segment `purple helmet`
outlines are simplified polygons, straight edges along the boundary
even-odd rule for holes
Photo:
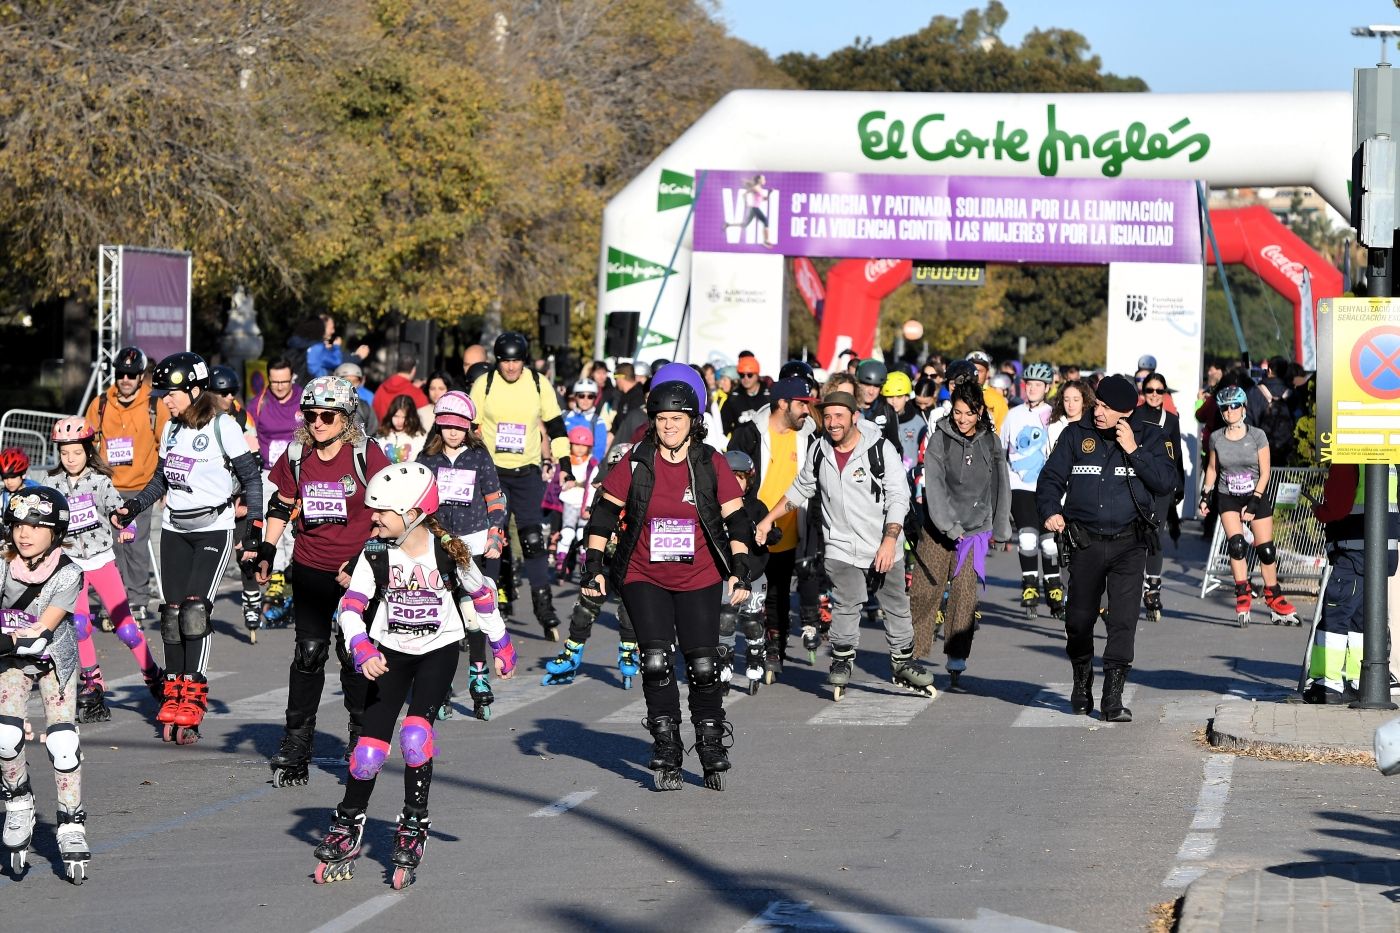
[[[708,396],[707,387],[701,375],[692,367],[687,364],[678,362],[673,362],[660,367],[653,375],[650,382],[650,388],[653,392],[660,384],[668,382],[682,382],[690,386],[694,390],[703,410],[708,407]]]

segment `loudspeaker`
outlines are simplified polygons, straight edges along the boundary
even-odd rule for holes
[[[629,359],[633,357],[639,329],[641,312],[637,311],[610,312],[607,317],[604,351],[604,356]]]
[[[540,341],[543,348],[556,349],[567,347],[569,342],[568,337],[571,300],[568,295],[548,295],[539,299],[538,308]]]

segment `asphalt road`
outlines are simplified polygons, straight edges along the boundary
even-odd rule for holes
[[[334,695],[323,706],[312,781],[306,788],[273,789],[266,763],[280,736],[292,632],[270,629],[249,645],[231,591],[218,602],[210,714],[198,746],[162,745],[129,655],[112,634],[95,635],[113,694],[114,720],[83,727],[85,802],[94,857],[88,882],[78,889],[63,881],[53,839],[53,784],[37,742],[29,748],[41,820],[28,876],[0,875],[0,905],[27,930],[159,930],[198,925],[221,931],[408,929],[757,931],[762,930],[1117,931],[1144,928],[1152,905],[1175,898],[1195,872],[1347,852],[1389,852],[1400,826],[1378,774],[1364,769],[1265,762],[1213,754],[1193,737],[1222,695],[1277,698],[1295,681],[1306,628],[1235,627],[1226,594],[1196,599],[1203,545],[1191,537],[1168,561],[1165,621],[1140,624],[1130,702],[1136,722],[1111,725],[1069,714],[1062,634],[1047,613],[1026,621],[1016,603],[1015,555],[996,553],[964,692],[924,699],[889,685],[883,634],[866,624],[855,685],[838,705],[823,687],[826,659],[810,667],[797,641],[784,680],[747,697],[741,675],[727,702],[737,736],[727,788],[722,794],[701,787],[694,755],[687,756],[687,786],[674,794],[652,792],[640,685],[624,692],[616,673],[613,619],[604,614],[574,685],[542,688],[539,668],[558,647],[542,640],[533,621],[512,623],[523,664],[515,681],[496,684],[498,700],[490,722],[476,722],[464,708],[440,726],[432,798],[433,835],[415,885],[397,894],[388,887],[385,867],[402,784],[398,751],[381,776],[370,813],[367,850],[352,881],[313,886],[314,848],[340,795],[345,716]],[[938,688],[948,685],[936,646]],[[558,597],[565,617],[573,596]]]

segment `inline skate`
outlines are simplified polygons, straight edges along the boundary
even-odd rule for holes
[[[494,701],[494,695],[491,689],[488,669],[485,661],[474,661],[470,663],[468,687],[473,704],[473,716],[480,721],[489,721],[491,714],[491,706]]]
[[[642,722],[653,736],[652,756],[647,767],[654,772],[654,789],[658,791],[680,790],[684,783],[681,770],[684,751],[677,722],[670,717],[663,715]]]
[[[961,690],[960,683],[960,677],[967,667],[966,659],[962,658],[958,658],[948,657],[946,663],[946,669],[949,675],[949,691],[957,691]]]
[[[309,780],[309,770],[314,732],[314,723],[286,729],[280,745],[278,753],[271,758],[269,762],[272,772],[272,782],[275,787],[282,787],[306,785]]]
[[[196,673],[181,675],[179,681],[179,700],[169,722],[165,722],[162,737],[164,741],[172,741],[179,745],[192,745],[199,740],[199,726],[207,710],[208,683],[204,675]]]
[[[1249,626],[1252,601],[1252,591],[1250,583],[1246,580],[1236,580],[1235,585],[1236,607],[1236,624],[1240,629]]]
[[[25,872],[35,824],[35,805],[30,782],[27,778],[13,788],[0,781],[0,795],[4,800],[5,817],[2,842],[7,852],[10,869],[13,875],[20,876]]]
[[[364,812],[347,813],[337,808],[329,830],[315,852],[315,856],[319,861],[313,875],[315,883],[324,884],[352,878],[356,860],[360,854],[366,818]]]
[[[80,674],[80,687],[76,702],[75,720],[80,724],[111,721],[111,712],[105,702],[105,693],[100,668],[94,667],[82,667]]]
[[[262,628],[262,614],[261,597],[257,590],[249,591],[244,590],[242,594],[241,601],[242,616],[251,644],[257,644],[258,631]]]
[[[391,876],[391,886],[396,890],[400,890],[414,883],[416,871],[423,858],[431,824],[426,813],[416,815],[403,813],[398,816],[398,824],[395,832],[394,847],[391,859],[394,866]]]
[[[1036,616],[1040,595],[1038,574],[1022,574],[1022,584],[1021,607],[1026,618],[1033,620]]]
[[[640,672],[639,647],[637,643],[629,641],[620,641],[618,648],[618,666],[623,688],[627,690],[631,689],[635,678]]]
[[[559,641],[559,631],[560,619],[554,607],[551,589],[548,585],[531,586],[531,597],[533,609],[537,620],[541,624],[545,637],[550,641]]]
[[[1302,624],[1297,614],[1296,608],[1284,597],[1280,587],[1276,586],[1264,586],[1263,591],[1264,601],[1270,610],[1272,623],[1276,625],[1285,625],[1298,626]]]
[[[800,609],[800,616],[803,648],[807,650],[810,664],[815,664],[817,652],[822,642],[822,634],[819,628],[820,622],[820,610],[816,607],[808,608],[804,607]]]
[[[765,630],[765,669],[762,682],[769,684],[776,682],[782,674],[785,658],[786,639],[784,635],[779,629],[770,627]]]
[[[1059,573],[1047,575],[1045,579],[1047,603],[1053,618],[1059,621],[1064,621],[1066,617],[1065,594],[1064,586]]]
[[[86,838],[85,827],[86,813],[80,806],[72,810],[60,808],[57,813],[56,838],[66,877],[73,885],[81,885],[86,879],[88,862],[91,858],[91,852]]]
[[[1162,578],[1158,576],[1147,576],[1145,584],[1143,598],[1143,603],[1146,619],[1151,622],[1160,622],[1162,615],[1162,607],[1161,594]]]
[[[731,767],[727,752],[733,743],[733,727],[727,720],[713,719],[703,719],[695,723],[696,742],[694,748],[700,761],[703,772],[703,784],[710,789],[720,791],[724,790],[724,775]]]
[[[262,604],[263,615],[268,626],[278,626],[287,624],[291,619],[293,604],[293,595],[282,571],[271,573]]]
[[[919,694],[932,698],[937,697],[937,691],[934,685],[934,675],[926,670],[920,662],[913,660],[911,653],[891,653],[891,682]]]
[[[542,686],[554,686],[572,683],[576,677],[580,668],[586,643],[567,639],[560,653],[545,663],[546,673],[542,679]]]
[[[851,647],[838,647],[833,645],[831,653],[831,661],[827,680],[827,684],[833,688],[833,701],[841,701],[852,677],[854,668],[855,649]]]

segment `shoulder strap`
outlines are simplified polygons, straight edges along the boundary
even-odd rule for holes
[[[487,374],[486,383],[483,395],[483,402],[486,397],[489,397],[495,373],[495,367],[492,367]]]
[[[293,480],[293,484],[299,496],[300,484],[299,479],[301,464],[305,451],[304,445],[300,441],[294,440],[287,447],[286,454]]]
[[[884,438],[882,433],[880,440],[872,447],[870,457],[871,469],[873,477],[882,481],[884,477],[885,468],[883,454]]]
[[[389,564],[387,547],[382,541],[375,539],[366,543],[362,554],[370,566],[375,584],[375,592],[367,602],[362,616],[365,627],[368,631],[389,584]]]
[[[106,390],[100,394],[98,402],[97,421],[97,430],[101,433],[104,429],[104,424],[105,414],[108,404],[108,396]]]
[[[450,587],[455,600],[459,601],[467,597],[458,572],[458,564],[447,551],[438,537],[433,536],[432,540],[439,574],[444,587]]]
[[[148,396],[148,413],[150,426],[153,434],[155,430],[157,421],[156,410],[156,399],[152,396]]]
[[[41,582],[29,584],[17,598],[14,604],[5,608],[21,611],[26,610],[38,596],[48,581],[46,580]]]

